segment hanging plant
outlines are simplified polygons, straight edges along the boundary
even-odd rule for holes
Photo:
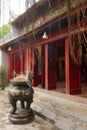
[[[70,47],[70,55],[72,59],[77,65],[81,65],[82,61],[82,41],[81,43],[82,40],[80,34],[76,35],[74,35],[72,39],[71,38]]]
[[[71,2],[72,1],[68,0],[67,7],[68,21],[68,33],[69,41],[70,45],[69,43],[70,47],[69,45],[70,49],[70,55],[75,64],[79,65],[83,62],[81,61],[82,59],[82,44],[81,39],[82,41],[81,36],[81,34],[79,34],[80,32],[80,26],[81,28],[80,21],[81,21],[80,16],[80,14],[81,16],[80,11],[78,6],[77,19],[76,21],[79,32],[77,35],[73,34],[72,36],[71,33],[72,29],[75,29],[73,28],[74,22],[75,21],[71,18],[74,16],[71,16]]]
[[[87,51],[87,40],[84,33],[82,35],[82,42],[85,48],[86,53]]]

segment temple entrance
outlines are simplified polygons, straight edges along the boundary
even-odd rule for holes
[[[55,45],[56,43],[56,80],[57,84],[56,87],[57,91],[62,93],[63,91],[65,94],[65,89],[66,91],[65,86],[65,43],[64,39],[62,40],[56,41]]]
[[[85,39],[80,39],[82,40],[80,41],[82,45],[82,54],[81,63],[80,65],[76,65],[75,67],[75,65],[71,63],[71,70],[69,70],[73,73],[72,74],[70,78],[71,81],[74,76],[74,81],[73,86],[72,84],[72,89],[74,88],[74,84],[75,83],[75,85],[77,87],[79,86],[82,90],[82,91],[79,95],[77,91],[76,97],[77,96],[83,97],[87,98],[87,48],[86,50],[87,46],[86,41],[85,41],[86,39],[85,37],[82,37],[85,38]],[[57,60],[56,65],[57,67],[56,71],[57,69],[56,73],[57,71],[57,88],[58,89],[54,90],[62,93],[66,93],[65,86],[66,88],[65,73],[66,73],[65,70],[65,51],[64,47],[65,49],[65,44],[63,44],[63,47],[60,48],[56,42],[57,50],[59,51],[59,55],[57,51]],[[75,78],[78,72],[79,71],[80,76],[81,74],[81,79],[77,79],[77,81],[80,83],[81,81],[81,84],[78,84],[77,86],[76,79],[77,78]],[[84,33],[86,37],[87,37],[86,34],[87,33]],[[78,42],[76,43],[77,45],[78,47]],[[61,50],[62,52],[60,56],[60,54]],[[60,41],[59,41],[60,43],[62,42]],[[62,45],[62,44],[60,45],[61,47]]]
[[[34,86],[38,86],[38,85],[42,88],[51,90],[56,88],[56,45],[51,43],[49,45],[48,44],[46,49],[46,45],[39,46],[35,48],[34,49],[34,59],[36,62],[36,56],[35,52],[36,54],[35,50],[37,50],[38,57],[37,64],[34,64],[34,76],[35,74],[36,78],[34,78]],[[46,88],[46,81],[48,81],[47,84],[48,84],[47,87],[49,88]]]
[[[48,46],[48,83],[49,89],[55,90],[57,89],[59,91],[63,90],[64,93],[65,91],[65,46],[64,41],[65,43],[64,38],[63,40],[57,41],[53,42],[55,43],[50,43]],[[43,46],[39,46],[35,48],[34,49],[34,57],[35,61],[36,61],[36,59],[38,59],[37,61],[37,65],[36,62],[35,62],[34,69],[34,73],[36,77],[35,79],[34,77],[34,86],[38,86],[38,87],[46,89],[45,88],[45,75],[46,77],[45,73],[46,75],[45,68],[46,60],[45,49],[45,45],[41,45]],[[37,58],[36,57],[37,53],[38,54],[38,58]],[[37,70],[37,74],[36,72]],[[37,77],[37,81],[36,79]],[[36,51],[38,52],[35,52]],[[36,66],[38,67],[35,67]]]
[[[82,94],[78,96],[85,97],[87,98],[87,42],[86,37],[87,39],[87,33],[85,32],[83,32],[82,36],[81,34],[82,38],[82,57],[81,70],[81,76],[82,90]]]
[[[56,69],[57,81],[64,81],[65,79],[65,47],[64,40],[60,40],[60,42],[59,40],[57,44],[56,42]]]
[[[50,43],[48,46],[48,77],[50,90],[51,88],[53,91],[57,91],[61,93],[66,93],[66,71],[67,73],[65,66],[65,39],[61,39],[63,40],[55,41],[54,43]],[[87,76],[86,75],[83,79],[84,74],[83,72],[84,70],[85,61],[87,64],[87,55],[84,49],[82,49],[83,55],[85,57],[82,57],[82,66],[78,66],[70,62],[70,74],[71,72],[70,79],[71,83],[72,82],[70,90],[73,92],[74,95],[73,89],[74,90],[76,91],[77,96],[82,96],[83,94],[85,95],[83,91],[86,90],[87,92],[86,85],[86,78],[84,82],[84,80]],[[38,55],[39,58],[40,56],[37,66],[38,64],[38,82],[37,86],[39,85],[40,89],[41,88],[47,89],[45,87],[45,61],[46,63],[45,58],[46,58],[45,53],[45,45],[41,45],[43,46],[37,47]],[[79,90],[78,86],[81,87],[82,87],[82,94],[78,94],[80,90]],[[79,79],[79,74],[81,75],[81,79]],[[81,81],[81,85],[80,82],[80,80]],[[85,88],[84,86],[85,83]],[[79,85],[78,83],[79,81]],[[76,90],[74,89],[78,89]],[[82,82],[81,80],[82,79]]]

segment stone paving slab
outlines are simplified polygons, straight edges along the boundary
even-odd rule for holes
[[[73,130],[74,130],[75,127],[75,130],[79,130],[79,129],[83,130],[87,130],[87,123],[85,122],[83,122],[74,117],[70,116],[67,114],[65,114],[59,111],[51,110],[52,109],[48,110],[47,109],[45,105],[44,107],[40,105],[35,102],[36,103],[32,104],[32,107],[34,111],[35,111],[37,115],[48,121],[54,125],[56,127],[62,130],[71,130],[73,127]]]
[[[34,121],[30,123],[26,124],[16,125],[18,124],[13,124],[10,122],[9,122],[8,118],[5,118],[2,122],[1,120],[0,126],[0,130],[60,130],[58,129],[57,129],[51,124],[47,122],[40,118],[41,117],[36,116]]]
[[[79,115],[87,117],[87,104],[86,102],[84,103],[84,100],[87,101],[87,99],[83,98],[80,98],[75,96],[63,94],[59,93],[46,90],[42,89],[34,88],[35,94],[34,93],[35,98],[33,99],[37,99],[35,100],[40,101],[41,99],[42,103],[48,103],[46,104],[51,103],[51,107],[53,104],[55,107],[55,103],[58,107],[59,110],[59,108],[62,109],[63,107],[63,110],[68,110],[69,113],[69,110],[72,112],[79,114]],[[83,100],[83,102],[81,101],[82,102],[77,101],[77,99],[80,100],[80,99]],[[73,98],[71,101],[71,97],[73,97]],[[68,99],[67,97],[68,95]],[[86,119],[87,121],[87,118]]]
[[[42,105],[47,107],[47,106],[52,109],[59,110],[57,111],[63,112],[71,116],[73,116],[83,121],[87,122],[87,104],[82,103],[84,104],[78,102],[72,101],[68,99],[57,97],[59,96],[54,96],[48,93],[48,94],[42,91],[42,92],[36,89],[35,88],[35,93],[34,97],[35,96],[34,100],[36,101],[34,102],[39,102],[39,104],[43,104]]]
[[[87,130],[87,104],[81,103],[82,102],[71,101],[71,98],[70,100],[65,98],[61,98],[60,95],[58,98],[58,95],[52,94],[49,92],[47,94],[47,91],[38,89],[36,88],[34,88],[35,93],[34,96],[34,103],[32,104],[32,108],[35,110],[36,114],[45,119],[45,120],[49,120],[49,122],[56,126],[56,127],[61,129],[62,130]]]
[[[11,109],[11,105],[9,103],[8,96],[8,92],[6,88],[5,90],[1,91],[0,92],[0,130],[61,130],[56,128],[55,127],[55,126],[48,122],[36,115],[35,116],[35,120],[30,123],[24,124],[13,124],[9,121],[8,117]]]
[[[31,105],[31,106],[35,113],[35,119],[33,122],[26,124],[16,125],[18,124],[13,124],[9,121],[8,116],[10,112],[11,108],[11,105],[9,104],[8,95],[8,88],[4,89],[6,90],[0,91],[0,130],[87,130],[87,124],[86,119],[82,119],[82,121],[79,117],[78,119],[78,115],[82,115],[82,118],[87,116],[87,104],[77,103],[79,102],[72,102],[74,101],[64,99],[57,95],[55,95],[55,93],[51,95],[52,94],[46,93],[48,92],[44,90],[44,91],[36,89],[34,89],[34,101]],[[73,115],[76,114],[77,114],[77,117]],[[72,116],[71,113],[71,112],[73,112]]]

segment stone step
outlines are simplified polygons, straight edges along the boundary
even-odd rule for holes
[[[39,101],[41,105],[42,104],[48,106],[51,108],[51,106],[53,110],[55,108],[59,110],[57,111],[61,111],[66,113],[67,115],[67,113],[71,115],[71,116],[75,116],[75,117],[80,119],[84,121],[87,121],[87,104],[79,102],[74,101],[69,99],[66,99],[66,94],[64,99],[64,97],[57,96],[59,95],[54,95],[55,93],[53,95],[49,93],[44,92],[46,91],[41,91],[37,89],[37,91],[35,88],[35,91],[34,98],[35,96],[34,100]]]
[[[56,111],[60,113],[66,114],[70,116],[74,117],[82,121],[87,122],[87,116],[85,112],[85,115],[81,114],[80,112],[76,112],[71,109],[66,107],[66,108],[61,107],[55,104],[53,104],[49,102],[43,102],[37,99],[34,99],[35,103],[42,107],[43,108],[49,111],[49,110],[52,111],[52,110]],[[87,109],[86,110],[87,112]]]
[[[81,129],[82,130],[86,130],[87,128],[87,123],[86,122],[82,122],[82,121],[76,118],[71,116],[68,114],[66,114],[55,109],[53,109],[45,105],[45,106],[41,104],[39,103],[41,102],[36,102],[36,101],[32,104],[32,108],[35,112],[35,114],[39,116],[45,120],[49,122],[55,126],[55,128],[58,128],[58,130],[60,129],[63,130],[71,130],[72,127],[73,129],[74,130],[75,129],[76,130],[80,130]],[[79,128],[77,129],[75,128]]]
[[[34,102],[32,104],[32,108],[35,112],[38,115],[44,119],[48,121],[54,125],[59,129],[66,130],[81,130],[79,129],[84,130],[86,130],[87,128],[87,104],[67,99],[65,95],[65,98],[60,96],[57,96],[59,95],[52,92],[53,93],[51,93],[44,90],[36,89],[34,89]]]

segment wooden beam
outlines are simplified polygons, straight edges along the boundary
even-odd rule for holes
[[[33,47],[45,44],[48,44],[61,39],[68,37],[68,31],[66,30],[67,31],[61,34],[57,34],[57,35],[52,37],[52,35],[49,39],[49,36],[47,40],[43,40],[42,38],[42,41],[38,42],[38,40],[36,44],[35,42],[31,45],[29,46],[32,47]],[[86,26],[75,29],[71,31],[71,35],[75,34],[73,35],[78,34],[85,32],[86,30],[87,32],[87,24]]]

